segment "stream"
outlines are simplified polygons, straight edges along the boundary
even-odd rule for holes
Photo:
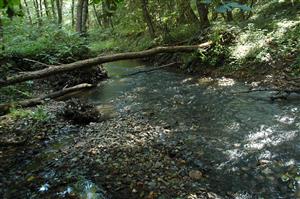
[[[89,166],[80,166],[80,171],[75,171],[79,181],[70,180],[62,184],[63,188],[56,192],[58,197],[64,198],[68,193],[74,192],[82,198],[105,198],[102,194],[102,185],[110,193],[109,186],[115,192],[120,191],[120,195],[112,193],[112,198],[179,198],[172,195],[180,195],[184,198],[201,198],[196,195],[198,189],[212,191],[222,198],[275,198],[300,198],[300,101],[294,98],[288,101],[277,101],[272,103],[269,99],[270,93],[262,92],[242,94],[233,94],[247,89],[245,83],[237,82],[231,79],[222,78],[218,79],[202,78],[180,74],[167,70],[158,70],[147,73],[142,73],[131,76],[126,75],[147,68],[137,61],[122,61],[104,65],[111,78],[100,83],[99,87],[84,94],[83,98],[87,99],[92,103],[101,107],[105,115],[109,115],[108,120],[99,126],[91,123],[93,130],[82,130],[86,134],[65,133],[65,136],[50,144],[33,159],[17,169],[27,169],[30,175],[26,176],[27,181],[33,181],[32,172],[39,170],[39,175],[57,178],[56,169],[61,168],[55,164],[61,159],[67,162],[75,162],[73,168],[87,161],[85,152],[76,154],[75,149],[80,150],[83,145],[89,146],[93,155],[101,153],[113,153],[112,157],[105,157],[107,161],[113,161],[114,171],[108,175],[107,164],[103,163],[101,157]],[[132,132],[144,126],[152,130],[146,139],[136,139],[135,134],[119,148],[114,143],[113,130],[110,131],[108,126],[113,124],[126,132]],[[36,195],[26,192],[27,198],[39,198],[38,192],[46,192],[51,189],[51,182],[39,180],[39,186],[34,188]],[[113,137],[105,144],[98,144],[95,140],[103,139],[99,133],[92,133],[98,129],[106,129],[107,135]],[[125,186],[115,187],[102,178],[109,179],[114,175],[117,182],[119,174],[123,177],[121,181]],[[147,157],[156,157],[155,163],[148,170],[142,162]],[[138,174],[143,167],[150,172],[157,172],[157,174]],[[173,171],[174,177],[165,176],[164,170]],[[138,158],[141,160],[127,160],[124,155],[130,150],[128,157]],[[72,175],[72,169],[65,169],[63,175]],[[134,143],[139,143],[141,147],[135,145],[125,148],[134,139]],[[139,187],[147,187],[148,193],[140,192]],[[136,116],[127,123],[122,122],[132,115]],[[56,162],[51,170],[49,164],[54,158]],[[79,162],[76,158],[78,154],[84,156]],[[21,186],[15,186],[15,192],[20,191]],[[83,173],[89,167],[93,167],[92,171]],[[66,148],[73,142],[75,143],[73,148]],[[43,161],[48,164],[48,168],[44,169]],[[137,182],[131,180],[134,176],[138,178]],[[125,189],[130,189],[127,194],[123,195]],[[179,188],[169,189],[173,184]],[[120,133],[122,139],[127,136]],[[56,155],[62,151],[65,155]],[[137,192],[141,195],[129,195]],[[122,168],[116,170],[121,163]],[[189,190],[181,194],[181,190]],[[127,125],[132,122],[132,127]]]
[[[180,143],[186,150],[187,159],[197,167],[209,169],[210,179],[208,183],[221,192],[233,192],[242,195],[249,196],[257,194],[269,198],[292,198],[294,194],[286,195],[286,193],[295,192],[300,182],[300,101],[296,99],[290,101],[272,102],[267,98],[271,95],[265,92],[234,95],[231,93],[248,89],[245,85],[229,79],[221,79],[212,81],[205,79],[195,80],[191,77],[162,70],[137,75],[127,78],[118,77],[139,70],[143,70],[143,67],[133,68],[127,66],[139,66],[139,63],[128,62],[124,61],[107,65],[108,72],[113,78],[101,85],[97,91],[90,96],[90,100],[95,103],[111,103],[119,110],[129,107],[131,112],[148,112],[152,123],[162,120],[169,125],[177,129],[172,136],[168,138],[167,142]],[[191,153],[200,153],[202,159],[192,159]],[[114,98],[122,98],[115,103]],[[165,142],[163,137],[159,138]]]

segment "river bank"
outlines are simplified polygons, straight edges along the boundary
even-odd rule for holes
[[[230,93],[246,89],[245,85],[238,83],[231,79],[221,78],[217,79],[201,78],[161,70],[126,78],[119,78],[124,75],[144,68],[140,63],[112,63],[106,67],[111,78],[101,83],[98,88],[90,91],[81,97],[98,106],[103,120],[90,122],[85,125],[80,125],[64,118],[58,113],[67,106],[65,102],[52,102],[42,107],[47,116],[52,114],[51,120],[38,120],[35,124],[43,123],[39,126],[30,124],[25,118],[23,126],[37,126],[29,140],[36,140],[25,145],[1,147],[1,169],[4,173],[1,188],[4,198],[16,198],[29,196],[33,198],[51,198],[55,197],[80,198],[91,196],[99,198],[228,198],[268,196],[274,198],[280,197],[297,198],[297,158],[292,155],[297,153],[297,141],[299,137],[299,113],[297,101],[271,103],[267,98],[268,94],[251,94],[234,96]],[[10,128],[16,127],[6,122]],[[43,132],[49,132],[43,137]],[[14,120],[11,124],[17,124]],[[37,112],[34,107],[33,112]]]

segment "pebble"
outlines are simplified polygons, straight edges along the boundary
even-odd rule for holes
[[[202,178],[203,176],[202,172],[197,170],[191,170],[189,173],[189,177],[194,180],[198,180]]]

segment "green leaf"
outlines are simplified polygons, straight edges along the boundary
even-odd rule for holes
[[[3,9],[5,7],[4,2],[4,0],[0,0],[0,9]]]
[[[9,6],[12,7],[20,4],[20,0],[9,0],[8,3]]]

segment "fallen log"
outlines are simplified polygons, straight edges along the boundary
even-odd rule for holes
[[[271,88],[259,88],[257,89],[252,89],[245,91],[235,92],[232,94],[239,94],[255,92],[277,92],[274,96],[270,96],[271,101],[277,100],[278,99],[282,99],[286,100],[292,93],[295,93],[300,94],[300,88],[287,89]]]
[[[99,56],[98,57],[84,60],[75,62],[68,64],[64,64],[56,66],[51,66],[41,70],[19,74],[13,76],[7,77],[4,79],[0,80],[0,87],[5,87],[3,86],[11,85],[29,80],[39,79],[60,73],[77,69],[91,67],[96,65],[114,61],[134,59],[142,58],[151,56],[156,54],[163,53],[187,52],[191,52],[200,48],[204,49],[210,47],[213,43],[210,41],[199,45],[183,46],[179,46],[157,47],[152,49],[136,52],[121,53],[109,55]]]
[[[2,104],[0,104],[0,114],[4,114],[8,112],[10,108],[17,107],[23,107],[21,108],[28,107],[38,105],[43,103],[48,99],[56,99],[70,93],[77,92],[83,89],[86,89],[94,87],[94,85],[90,84],[83,83],[72,87],[66,88],[62,90],[58,91],[45,95],[44,95],[34,98],[24,100],[10,103]]]
[[[300,88],[298,89],[299,88],[295,89],[285,89],[269,88],[262,88],[260,89],[252,89],[244,91],[236,92],[232,93],[235,94],[249,93],[254,92],[279,92],[294,93],[300,93]]]
[[[163,68],[169,67],[179,64],[178,62],[174,62],[172,63],[167,64],[157,67],[151,68],[147,70],[139,70],[139,71],[124,75],[123,76],[123,77],[127,77],[132,76],[143,73],[146,73],[162,69]]]

